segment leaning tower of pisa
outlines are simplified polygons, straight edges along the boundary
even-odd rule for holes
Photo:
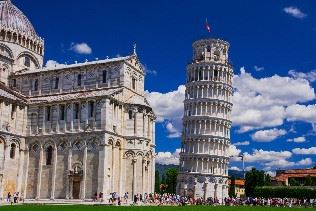
[[[221,204],[224,198],[228,196],[228,170],[230,137],[232,100],[233,90],[232,85],[233,69],[228,60],[228,55],[229,43],[225,41],[217,39],[202,39],[193,43],[193,60],[187,66],[187,73],[186,94],[184,104],[182,147],[180,155],[180,170],[178,178],[177,192],[182,196],[194,197],[195,198],[201,197],[206,198],[210,197],[218,199]]]

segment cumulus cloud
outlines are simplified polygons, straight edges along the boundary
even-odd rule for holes
[[[294,78],[299,78],[307,80],[311,82],[315,82],[316,80],[316,70],[313,70],[309,72],[305,73],[303,72],[299,72],[295,70],[291,70],[287,73]]]
[[[152,69],[150,69],[146,66],[148,65],[142,65],[143,68],[145,72],[145,74],[148,74],[156,76],[157,75],[157,71]]]
[[[292,16],[293,17],[300,19],[306,18],[307,16],[307,14],[303,13],[299,8],[292,6],[288,6],[290,7],[286,7],[282,10],[286,13]]]
[[[241,171],[241,169],[236,166],[233,166],[229,168],[230,170],[237,171]]]
[[[255,65],[254,68],[257,72],[263,71],[264,69],[264,67],[262,67]]]
[[[82,54],[90,54],[92,53],[92,49],[91,48],[88,44],[83,42],[84,43],[72,43],[70,49],[71,50],[75,52],[75,53]]]
[[[232,145],[239,146],[245,146],[250,145],[250,142],[249,141],[246,141],[242,142],[237,142]]]
[[[251,163],[254,162],[269,162],[278,160],[282,160],[291,158],[292,154],[291,152],[287,151],[267,151],[260,149],[261,150],[254,149],[252,153],[253,154],[246,153],[248,152],[244,153],[245,160],[243,161]]]
[[[165,93],[154,92],[150,92],[146,91],[145,94],[146,98],[149,103],[153,108],[157,117],[157,122],[167,122],[166,127],[170,137],[175,137],[175,135],[180,136],[180,132],[182,129],[183,106],[183,102],[185,94],[185,86],[180,85],[177,90]]]
[[[295,154],[300,155],[316,155],[316,147],[311,147],[309,148],[295,148],[291,151]]]
[[[170,152],[158,152],[155,159],[156,161],[156,163],[164,165],[179,165],[179,154],[181,151],[181,149],[176,149],[176,151],[172,153]]]
[[[300,165],[303,166],[307,166],[313,164],[313,162],[311,158],[306,158],[304,159],[303,159],[297,162],[297,165],[300,166]]]
[[[312,164],[313,162],[311,158],[306,158],[296,162],[291,162],[287,160],[277,160],[266,163],[265,162],[265,166],[273,168],[285,168],[297,166],[308,166]]]
[[[292,105],[286,108],[286,112],[287,120],[290,121],[303,121],[308,122],[313,124],[316,123],[316,104],[312,105],[304,105],[294,104],[296,105]]]
[[[270,142],[276,139],[281,136],[282,136],[286,134],[286,131],[282,129],[278,129],[274,128],[275,129],[263,130],[258,131],[251,135],[252,139],[253,140],[259,142]]]
[[[45,67],[48,68],[53,68],[58,66],[61,65],[61,64],[54,60],[48,60],[46,63]]]
[[[294,110],[292,107],[299,103],[305,103],[315,99],[315,94],[314,89],[307,80],[301,78],[283,77],[276,75],[259,79],[255,78],[242,67],[240,74],[234,76],[234,85],[235,90],[233,98],[232,122],[234,126],[239,128],[239,132],[245,132],[258,129],[270,128],[283,125],[285,119],[293,120],[297,119],[303,121],[310,120],[312,116],[306,115],[302,112],[293,114]],[[158,122],[170,122],[177,131],[182,131],[183,101],[185,97],[185,86],[181,85],[176,90],[165,93],[155,92],[150,92],[146,91],[146,97],[153,108],[158,118]],[[309,108],[312,114],[316,109]],[[303,119],[302,115],[305,115]]]
[[[315,97],[314,89],[310,85],[308,81],[303,79],[296,79],[288,77],[281,77],[277,75],[259,79],[255,78],[242,67],[240,75],[235,75],[234,80],[235,94],[234,92],[233,103],[234,105],[232,113],[232,120],[234,125],[240,127],[240,132],[246,132],[250,130],[279,126],[283,124],[285,116],[285,109],[287,106],[295,104],[299,102],[307,102],[314,99]]]
[[[256,167],[252,166],[247,166],[246,168],[245,166],[245,171],[250,171],[254,168]]]
[[[242,150],[238,149],[235,145],[230,145],[229,150],[229,156],[232,157],[238,157],[240,155],[241,151]]]
[[[168,137],[171,138],[177,138],[181,137],[181,131],[180,131],[176,128],[174,126],[171,122],[168,122],[166,126],[166,128],[169,134]]]
[[[273,168],[271,167],[278,168],[285,168],[295,166],[295,162],[291,162],[287,160],[281,159],[279,160],[275,160],[265,163],[265,166],[269,167]]]
[[[261,150],[254,149],[252,153],[244,153],[244,161],[247,163],[259,163],[263,166],[266,171],[270,170],[273,168],[285,168],[297,166],[307,166],[312,164],[312,160],[310,158],[306,158],[296,162],[292,161],[289,161],[293,154],[289,151],[267,151],[260,149]],[[251,166],[249,166],[248,169],[251,169]],[[316,152],[316,147],[315,149],[315,154]]]
[[[306,142],[306,138],[302,136],[303,137],[292,138],[294,139],[288,139],[287,142],[289,142],[302,143]]]

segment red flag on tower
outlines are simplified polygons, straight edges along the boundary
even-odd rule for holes
[[[209,24],[208,23],[207,18],[205,24],[205,29],[210,33],[211,32],[211,28]]]

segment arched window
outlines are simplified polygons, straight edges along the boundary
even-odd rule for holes
[[[10,153],[10,158],[13,159],[15,158],[16,144],[14,143],[11,144]]]
[[[52,158],[53,148],[54,147],[50,146],[46,149],[46,165],[52,165]]]

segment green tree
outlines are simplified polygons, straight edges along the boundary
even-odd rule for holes
[[[229,196],[232,197],[236,197],[236,187],[235,182],[236,178],[234,174],[231,178],[231,183],[229,189]]]
[[[170,168],[166,170],[166,177],[167,191],[168,193],[172,193],[174,194],[176,193],[177,179],[178,173],[178,169],[176,168]]]
[[[294,178],[289,178],[288,182],[289,186],[300,186],[300,183]]]
[[[272,185],[271,176],[269,174],[265,174],[264,186],[271,186]]]
[[[305,186],[312,186],[313,181],[311,176],[309,175],[305,177],[304,187]]]
[[[155,192],[159,193],[160,191],[160,185],[161,183],[160,178],[160,174],[158,170],[156,170],[155,173]]]
[[[256,187],[264,186],[265,182],[264,183],[264,178],[265,176],[264,171],[260,171],[253,168],[252,170],[247,172],[246,174],[245,189],[246,196],[251,197],[255,196],[254,195],[254,191]]]

